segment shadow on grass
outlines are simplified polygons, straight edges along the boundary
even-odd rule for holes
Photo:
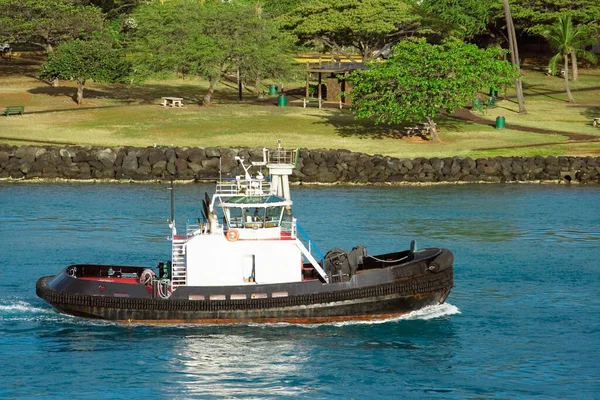
[[[542,89],[544,85],[538,84],[528,84],[525,82],[523,82],[523,89],[529,92],[525,94],[525,99],[529,95],[534,95],[547,97],[553,100],[556,100],[562,102],[566,102],[566,98],[556,97],[553,95],[562,95],[566,96],[566,89],[557,90]],[[570,91],[574,94],[579,93],[591,92],[599,90],[600,86],[595,86],[591,87],[581,88],[576,88],[570,87]],[[570,79],[570,86],[573,82]]]
[[[596,118],[600,118],[600,106],[585,106],[587,107],[583,107],[583,109],[581,113],[585,118],[589,119],[589,124],[592,125],[593,123],[593,119]]]
[[[202,105],[203,98],[206,93],[206,88],[197,85],[187,84],[179,85],[157,84],[147,84],[138,86],[118,84],[108,85],[103,85],[97,84],[92,87],[84,89],[84,99],[102,99],[115,100],[127,104],[159,104],[162,97],[182,97],[184,100],[184,104],[191,104]],[[35,94],[39,94],[56,97],[67,97],[72,98],[75,102],[76,90],[77,90],[73,83],[69,82],[57,87],[47,86],[41,86],[28,90],[28,93]],[[237,99],[237,93],[232,91],[230,85],[220,85],[215,91],[212,99],[214,103],[225,102],[235,102]],[[250,98],[250,96],[245,96],[245,98]]]
[[[39,69],[40,71],[41,60],[37,58],[24,58],[14,57],[10,60],[0,59],[0,76],[15,78],[24,76],[29,78],[38,79]]]
[[[343,112],[333,111],[333,112],[323,116],[321,121],[316,123],[333,127],[337,135],[344,137],[353,137],[363,139],[372,139],[377,140],[386,139],[399,139],[408,138],[405,128],[410,126],[414,126],[418,124],[376,124],[374,120],[356,120],[350,112]],[[441,115],[436,121],[438,124],[438,129],[453,131],[460,131],[460,125],[465,123]],[[409,137],[420,137],[417,135],[412,135]]]
[[[565,99],[559,97],[553,96],[559,94],[563,95],[566,93],[564,89],[560,91],[556,90],[540,89],[544,86],[537,84],[539,85],[533,85],[522,82],[523,90],[529,92],[525,96],[529,95],[533,95],[546,97],[550,99],[560,101],[564,103]]]

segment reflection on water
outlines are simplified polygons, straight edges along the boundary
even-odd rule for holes
[[[304,345],[299,346],[297,340],[271,340],[249,334],[240,335],[223,333],[209,336],[189,335],[176,342],[176,359],[170,361],[171,366],[180,372],[176,383],[188,396],[202,395],[225,397],[247,396],[250,387],[254,396],[296,395],[301,393],[302,388],[289,384],[301,369],[307,367],[305,352],[312,350]]]

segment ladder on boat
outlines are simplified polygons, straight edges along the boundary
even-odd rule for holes
[[[172,254],[171,277],[172,287],[174,288],[186,285],[186,272],[185,251],[185,247],[186,239],[178,239],[174,238],[172,241]]]

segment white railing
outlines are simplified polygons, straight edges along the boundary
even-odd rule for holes
[[[281,232],[284,233],[290,234],[292,238],[296,238],[297,236],[297,227],[295,219],[293,221],[289,221],[283,220],[281,223]]]
[[[297,155],[298,149],[291,150],[279,149],[274,150],[268,150],[267,155],[267,164],[295,165],[297,161]]]
[[[216,195],[245,195],[256,196],[269,194],[271,189],[270,181],[265,179],[252,179],[248,180],[244,179],[245,180],[225,181],[218,181],[216,187]]]

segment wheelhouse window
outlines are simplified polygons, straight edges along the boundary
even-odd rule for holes
[[[223,212],[223,225],[227,228],[250,228],[254,229],[279,227],[282,222],[282,218],[286,209],[291,210],[289,202],[279,196],[271,195],[266,196],[235,196],[222,201],[221,205]]]

